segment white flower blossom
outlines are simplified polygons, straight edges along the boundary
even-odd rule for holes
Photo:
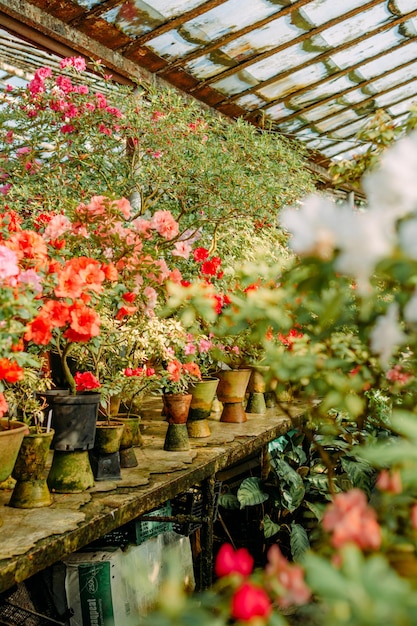
[[[372,210],[362,213],[344,212],[343,229],[338,241],[338,245],[340,252],[335,264],[336,269],[340,272],[355,278],[359,293],[367,293],[369,289],[369,279],[372,274],[377,263],[383,258],[390,254],[395,243],[395,232],[394,225],[380,210]]]
[[[411,212],[417,211],[417,187],[416,183],[417,161],[417,133],[413,133],[399,141],[383,154],[378,169],[364,176],[362,181],[362,185],[367,196],[369,205],[394,214],[397,218],[402,217]]]
[[[387,367],[391,357],[399,346],[406,341],[406,336],[401,329],[399,323],[398,303],[391,303],[386,314],[377,318],[375,325],[370,334],[370,347],[372,352],[379,356],[380,363],[383,367]]]
[[[289,208],[284,209],[280,215],[280,225],[292,234],[289,245],[294,252],[302,256],[313,255],[325,260],[331,257],[334,251],[340,228],[339,209],[334,203],[319,195],[309,195],[299,209]]]
[[[415,290],[413,294],[407,303],[404,308],[404,318],[406,322],[411,323],[417,323],[417,290]]]
[[[400,247],[405,254],[409,257],[413,259],[417,260],[417,219],[411,219],[403,222],[399,225],[398,239]]]

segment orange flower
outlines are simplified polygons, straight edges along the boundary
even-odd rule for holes
[[[11,361],[7,358],[0,358],[0,380],[5,380],[10,383],[14,383],[18,381],[23,379],[24,375],[24,370],[18,365],[16,361]]]
[[[98,336],[100,332],[100,316],[91,308],[82,303],[75,303],[70,309],[69,313],[70,315],[70,329],[80,336],[84,336],[83,341],[88,341],[91,337]],[[68,337],[67,333],[65,336]]]
[[[26,333],[25,332],[24,339],[27,341],[32,341],[38,345],[46,345],[52,340],[51,324],[47,317],[41,314],[29,323]]]
[[[180,380],[181,376],[182,365],[179,360],[174,359],[174,360],[169,362],[166,368],[169,374],[169,379],[173,382],[177,382]]]

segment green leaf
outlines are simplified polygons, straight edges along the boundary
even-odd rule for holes
[[[240,508],[244,508],[246,506],[252,506],[260,504],[266,501],[270,496],[261,490],[261,480],[256,477],[251,477],[243,480],[238,490],[237,494],[237,498],[240,504]]]
[[[347,457],[341,457],[341,464],[344,470],[348,475],[352,483],[353,487],[359,488],[365,491],[369,496],[372,489],[372,479],[374,474],[374,470],[370,464],[365,461],[352,459]]]
[[[281,482],[280,483],[279,487],[281,491],[282,500],[290,512],[291,512],[298,508],[303,500],[305,493],[303,478],[282,459],[275,459],[273,465],[274,468]]]
[[[267,515],[265,515],[263,521],[263,529],[265,538],[269,538],[273,536],[278,533],[280,529],[280,525],[272,521],[270,517]]]
[[[307,533],[303,526],[292,521],[291,525],[290,540],[291,552],[294,560],[299,561],[310,547],[310,545]]]
[[[230,509],[231,510],[240,508],[240,506],[238,498],[234,494],[230,493],[226,493],[224,494],[220,494],[219,499],[219,505],[226,509]]]

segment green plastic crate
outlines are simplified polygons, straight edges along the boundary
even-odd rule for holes
[[[150,521],[151,520],[142,521],[139,517],[139,520],[135,522],[136,538],[136,544],[139,545],[150,538],[155,537],[164,532],[168,532],[172,531],[172,522]],[[167,501],[163,506],[150,511],[145,514],[147,516],[158,516],[167,517],[172,515],[171,501]]]

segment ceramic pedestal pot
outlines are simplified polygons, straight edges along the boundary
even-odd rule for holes
[[[209,437],[211,433],[207,419],[211,413],[213,401],[216,394],[217,387],[219,382],[219,378],[207,377],[192,385],[189,390],[192,396],[188,417],[187,424],[188,435],[193,438]]]
[[[29,433],[24,435],[23,439],[12,474],[12,476],[16,481],[9,504],[11,507],[24,509],[45,507],[52,504],[52,498],[46,481],[47,473],[45,469],[52,439],[54,434],[53,429],[48,432],[43,428],[38,433],[34,427],[29,429]]]
[[[108,480],[121,479],[120,464],[120,446],[125,425],[115,421],[97,421],[96,428],[95,440],[93,449],[89,451],[90,461],[94,476],[96,480]]]
[[[232,369],[230,370],[221,370],[216,373],[216,377],[219,378],[219,384],[217,388],[217,396],[219,400],[223,405],[223,408],[220,420],[221,422],[236,423],[241,423],[247,421],[247,419],[243,404],[247,387],[251,373],[251,369]]]
[[[134,449],[134,446],[137,445],[138,439],[139,424],[141,418],[139,415],[119,414],[114,420],[124,425],[120,446],[120,466],[123,468],[136,467],[138,463]]]
[[[73,395],[54,395],[51,400],[52,416],[52,426],[55,432],[52,442],[52,447],[55,451],[51,468],[48,478],[48,485],[51,490],[61,493],[70,493],[83,491],[94,485],[94,478],[88,452],[94,445],[100,393],[86,393]]]
[[[255,365],[251,367],[251,374],[247,388],[249,394],[246,411],[248,413],[266,414],[266,402],[265,397],[266,387],[265,374],[269,371],[269,366]]]
[[[164,450],[171,451],[185,451],[190,449],[187,426],[187,421],[192,398],[191,393],[187,394],[163,394],[164,412],[165,418],[168,423],[168,427],[164,443]]]

